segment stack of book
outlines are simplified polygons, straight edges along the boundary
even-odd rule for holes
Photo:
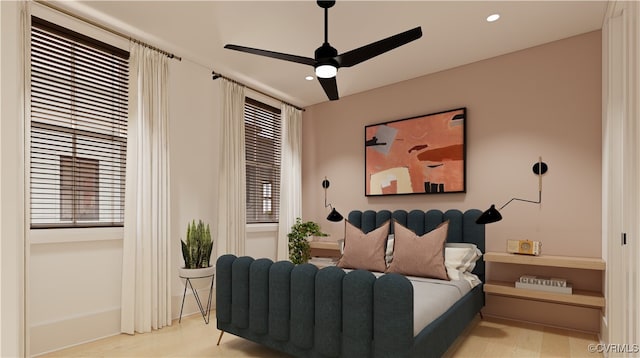
[[[553,278],[533,276],[526,275],[519,278],[519,280],[515,282],[515,287],[519,288],[543,291],[557,293],[572,294],[572,287],[565,279],[559,278]]]

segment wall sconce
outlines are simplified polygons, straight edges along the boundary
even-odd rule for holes
[[[496,222],[502,220],[502,216],[499,211],[501,210],[514,200],[532,203],[539,204],[541,203],[542,181],[542,175],[546,173],[548,169],[547,163],[542,162],[541,156],[539,158],[539,162],[535,163],[532,169],[535,174],[538,175],[539,181],[539,199],[536,201],[529,200],[517,198],[512,198],[499,209],[499,210],[495,208],[495,205],[492,204],[490,208],[481,214],[481,215],[476,221],[477,224],[487,224]]]
[[[324,189],[324,204],[325,208],[330,207],[331,211],[327,217],[327,220],[335,222],[339,222],[339,221],[343,220],[343,216],[334,208],[333,208],[331,204],[327,204],[327,189],[330,185],[330,183],[326,177],[325,177],[323,181],[322,182],[322,186]]]

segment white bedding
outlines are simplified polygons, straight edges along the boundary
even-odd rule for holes
[[[415,336],[425,327],[430,323],[448,310],[452,305],[466,294],[473,288],[467,280],[444,280],[425,278],[420,277],[406,276],[413,285],[414,297],[414,324],[413,330]],[[376,277],[383,275],[383,273],[373,272]]]
[[[414,291],[414,337],[426,326],[449,309],[452,305],[470,291],[472,288],[466,280],[453,280],[449,281],[415,277],[407,277],[413,285]]]

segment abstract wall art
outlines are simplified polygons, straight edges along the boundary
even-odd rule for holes
[[[365,126],[365,196],[411,194],[460,193],[466,191],[465,164],[466,155],[465,138],[466,107],[442,112]]]

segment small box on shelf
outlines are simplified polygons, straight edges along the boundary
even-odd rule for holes
[[[541,246],[542,246],[541,242],[537,241],[523,240],[507,240],[507,252],[517,254],[532,255],[536,256],[540,255],[541,251]]]

